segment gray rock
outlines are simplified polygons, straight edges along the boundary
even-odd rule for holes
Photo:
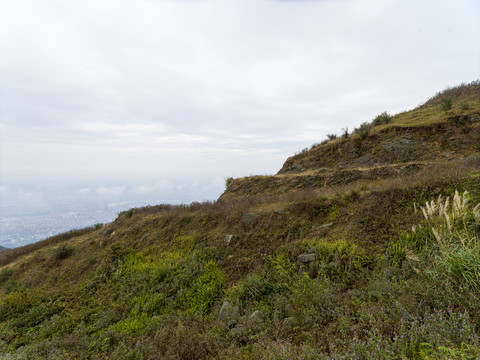
[[[227,245],[230,244],[231,241],[233,237],[233,235],[229,234],[230,235],[226,235],[224,239],[224,241]]]
[[[321,229],[327,229],[333,225],[333,222],[329,223],[328,223],[321,226]]]
[[[253,225],[257,220],[258,219],[258,215],[256,214],[250,213],[247,213],[243,214],[242,220],[245,225],[250,226],[248,225]]]
[[[326,235],[328,231],[328,229],[334,224],[332,223],[329,223],[322,225],[319,231],[318,232],[319,235]]]
[[[317,257],[315,253],[309,253],[307,254],[300,254],[298,257],[298,261],[304,264],[307,264],[316,260]]]
[[[235,322],[236,325],[236,320],[239,316],[239,311],[238,306],[233,306],[229,301],[225,300],[224,301],[221,307],[218,315],[218,319],[221,321],[227,322],[229,325],[234,322]]]
[[[264,316],[263,312],[259,311],[260,310],[255,310],[250,316],[250,320],[257,323],[259,322],[263,322],[264,318]]]

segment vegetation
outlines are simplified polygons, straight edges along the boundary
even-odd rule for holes
[[[373,125],[376,126],[380,125],[389,124],[391,121],[392,123],[393,118],[391,115],[386,112],[383,112],[375,117],[372,122]]]
[[[426,106],[395,116],[381,127],[367,122],[350,136],[337,138],[288,159],[281,174],[235,179],[217,201],[174,206],[166,204],[133,209],[120,213],[114,222],[63,234],[29,246],[0,252],[0,359],[413,359],[477,359],[480,355],[480,286],[479,249],[480,201],[479,121],[480,105],[471,95],[478,89],[469,85],[460,97],[446,94],[455,101],[448,114],[434,100],[428,110],[435,122],[420,117],[416,126],[405,126],[418,114],[425,114]],[[417,144],[426,144],[413,161],[409,149]],[[460,107],[463,100],[468,101],[468,111]]]

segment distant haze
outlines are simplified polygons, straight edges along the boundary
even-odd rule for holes
[[[473,0],[444,1],[366,0],[203,0],[112,0],[54,1],[2,0],[0,8],[0,211],[5,220],[14,206],[32,206],[47,209],[58,204],[127,202],[135,204],[213,200],[223,192],[225,178],[276,172],[288,156],[345,128],[351,129],[385,111],[394,113],[412,108],[446,87],[480,78],[480,2]]]

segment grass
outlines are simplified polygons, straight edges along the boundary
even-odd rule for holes
[[[436,240],[428,245],[428,251],[432,252],[431,265],[428,271],[429,275],[437,281],[449,281],[458,286],[464,286],[476,292],[480,292],[480,234],[479,230],[480,218],[480,203],[474,207],[470,205],[470,197],[467,191],[460,195],[456,190],[451,202],[449,197],[444,198],[439,196],[437,200],[428,201],[421,210],[428,224],[430,233],[425,234],[430,240]]]

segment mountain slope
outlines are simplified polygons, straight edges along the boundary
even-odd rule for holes
[[[361,129],[346,137],[334,139],[288,159],[277,175],[234,179],[217,202],[178,206],[166,205],[126,210],[111,224],[69,232],[23,248],[8,250],[0,254],[0,352],[4,359],[217,359],[245,358],[311,359],[474,358],[480,354],[478,301],[479,297],[478,234],[480,190],[479,164],[480,84],[476,82],[442,92],[417,109],[394,116],[389,123]],[[427,219],[419,208],[428,201]],[[450,196],[448,207],[439,195]],[[443,100],[451,100],[451,109],[447,109]],[[469,241],[457,241],[457,233]]]

